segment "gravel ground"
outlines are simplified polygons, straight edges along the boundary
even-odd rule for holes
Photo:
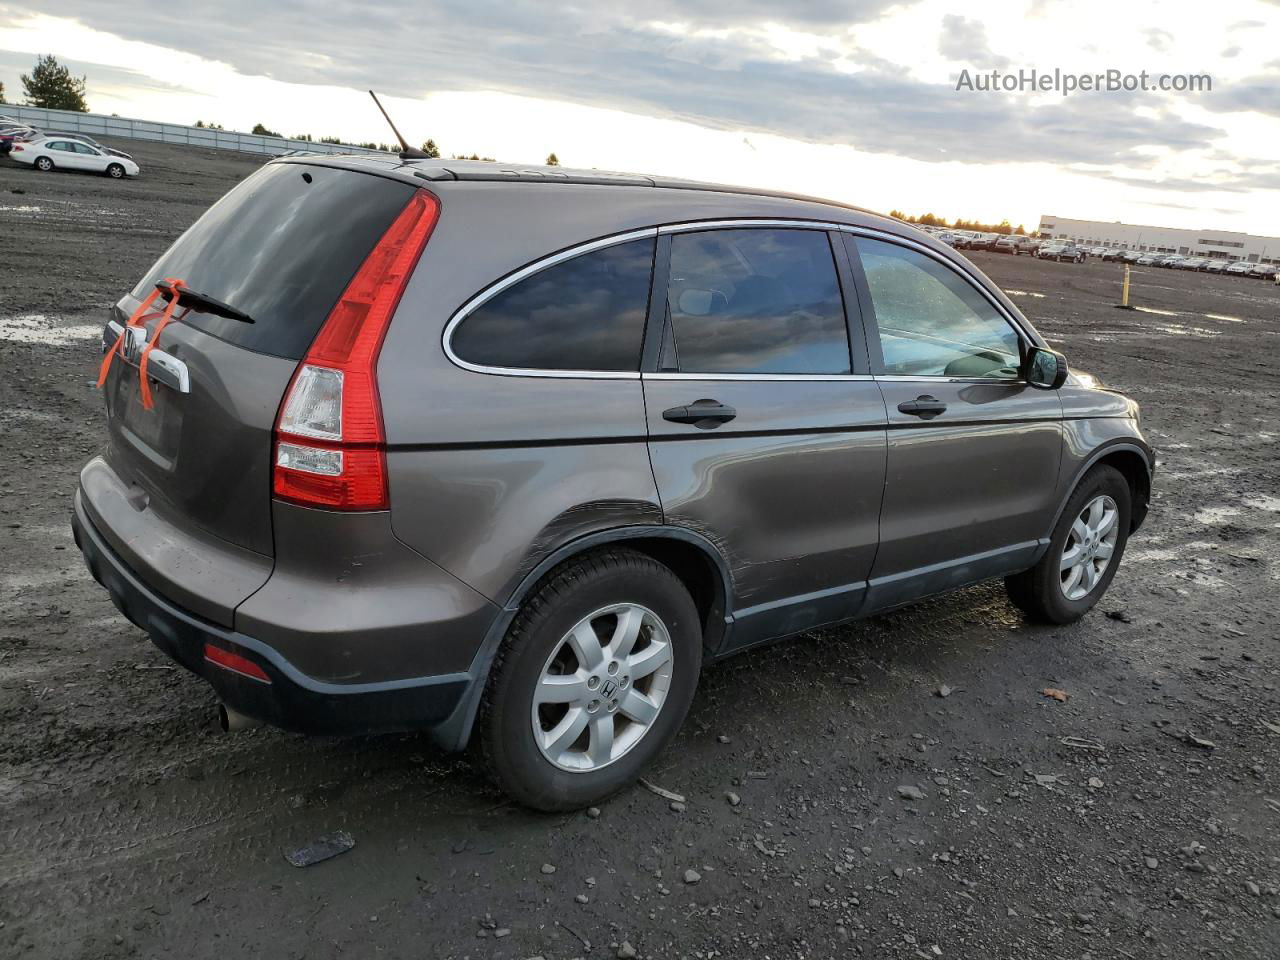
[[[708,668],[685,730],[649,775],[651,783],[686,797],[680,804],[638,785],[588,813],[544,817],[510,805],[461,758],[440,755],[420,736],[311,740],[265,728],[229,737],[215,733],[211,690],[167,661],[89,579],[70,537],[68,515],[77,469],[101,441],[100,400],[92,386],[102,312],[197,214],[259,161],[230,154],[134,144],[146,176],[130,183],[72,174],[43,175],[0,161],[0,403],[0,457],[19,468],[0,475],[0,956],[29,957],[528,957],[1274,958],[1280,955],[1280,663],[1276,592],[1280,565],[1280,484],[1277,480],[1280,290],[1258,281],[1135,268],[1134,299],[1152,312],[1116,311],[1121,266],[1053,264],[983,253],[974,256],[1073,363],[1139,398],[1161,465],[1151,514],[1099,609],[1071,628],[1032,627],[1021,620],[997,584],[974,588],[852,626],[826,630]],[[351,853],[302,870],[281,853],[338,829],[355,838]]]

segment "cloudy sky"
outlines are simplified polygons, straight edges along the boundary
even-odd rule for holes
[[[538,163],[552,150],[568,165],[652,172],[813,192],[866,206],[1036,224],[1041,213],[1280,235],[1280,0],[1233,0],[1228,5],[1110,0],[1003,0],[963,5],[935,0],[787,0],[648,0],[638,3],[507,0],[203,0],[40,0],[35,4],[0,0],[0,81],[15,100],[36,53],[51,52],[87,78],[91,110],[172,122],[210,121],[245,131],[258,121],[283,132],[386,141],[391,137],[363,91],[375,87],[410,140],[434,138],[443,150]],[[1032,70],[1075,73],[1209,74],[1211,92],[983,92],[955,89],[961,73]]]

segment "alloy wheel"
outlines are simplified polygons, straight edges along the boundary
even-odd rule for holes
[[[1098,585],[1112,561],[1119,534],[1119,511],[1116,503],[1109,495],[1099,495],[1086,504],[1070,528],[1060,561],[1060,586],[1067,600],[1075,601],[1083,599]]]
[[[603,607],[583,618],[557,643],[539,675],[531,710],[532,734],[541,753],[552,765],[569,772],[593,772],[615,761],[632,749],[653,727],[665,703],[672,679],[673,658],[670,634],[660,618],[647,608],[630,602]]]

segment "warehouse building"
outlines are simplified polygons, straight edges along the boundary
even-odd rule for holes
[[[1039,236],[1070,240],[1089,246],[1103,246],[1138,251],[1211,257],[1257,263],[1280,264],[1280,238],[1217,230],[1192,230],[1077,219],[1042,214],[1039,226]]]

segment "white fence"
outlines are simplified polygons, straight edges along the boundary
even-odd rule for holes
[[[378,153],[365,148],[343,144],[331,144],[166,123],[160,123],[116,116],[4,104],[0,104],[0,115],[11,116],[37,128],[107,138],[115,137],[240,151],[249,153],[277,155],[293,150],[301,150],[317,153]]]

